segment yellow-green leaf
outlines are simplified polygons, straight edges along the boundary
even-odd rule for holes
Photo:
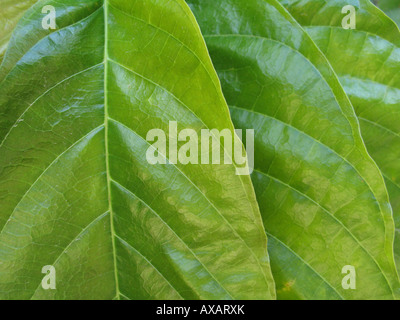
[[[145,159],[150,144],[145,138],[150,129],[159,128],[168,132],[169,121],[177,121],[179,128],[190,128],[199,133],[205,128],[234,131],[228,109],[198,26],[190,10],[183,0],[158,1],[104,0],[42,0],[35,4],[22,19],[16,29],[1,70],[0,103],[0,299],[270,299],[275,297],[274,284],[269,267],[266,238],[249,176],[237,176],[234,164],[209,165],[183,164],[152,165]],[[42,29],[42,7],[51,4],[57,12],[57,30]],[[56,290],[45,290],[42,286],[42,268],[49,265],[56,269]]]
[[[358,122],[351,104],[327,60],[308,35],[277,1],[251,0],[188,0],[204,35],[215,67],[219,75],[235,126],[255,129],[255,170],[252,176],[265,228],[269,238],[269,249],[273,274],[276,282],[278,299],[392,299],[396,296],[399,284],[393,259],[393,244],[394,226],[391,209],[383,178],[378,168],[367,152],[361,137]],[[356,290],[346,288],[342,283],[347,265],[356,269]],[[306,1],[298,1],[300,14],[308,14]],[[318,9],[329,6],[326,1],[319,1]]]

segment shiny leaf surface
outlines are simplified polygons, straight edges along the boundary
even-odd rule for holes
[[[269,299],[275,297],[274,284],[269,267],[266,238],[250,177],[235,175],[235,165],[150,165],[146,160],[146,134],[150,129],[159,128],[167,132],[169,121],[177,121],[179,128],[233,130],[227,106],[197,23],[184,1],[78,0],[42,0],[35,4],[26,14],[17,27],[0,72],[0,223],[0,299],[199,299]],[[42,6],[51,4],[57,10],[57,30],[41,29]],[[57,290],[43,290],[41,267],[52,264],[56,268]]]
[[[252,176],[269,243],[272,270],[276,282],[278,299],[394,299],[399,285],[393,259],[393,244],[394,224],[384,181],[376,165],[367,153],[359,132],[359,127],[353,108],[328,62],[308,35],[278,2],[258,0],[235,1],[231,0],[187,0],[204,34],[214,65],[217,70],[236,128],[255,128],[255,170]],[[342,286],[342,268],[347,265],[355,266],[357,276],[357,290],[345,290]],[[298,1],[302,12],[307,12],[306,1]],[[328,6],[325,1],[320,1],[318,8]]]
[[[284,3],[287,8],[302,24],[327,57],[338,76],[356,111],[360,124],[363,138],[369,152],[380,168],[385,179],[393,210],[396,226],[395,254],[398,270],[400,266],[400,47],[400,33],[396,25],[379,10],[367,0],[362,0],[355,4],[357,24],[355,30],[346,30],[340,27],[343,16],[341,9],[347,2],[338,0],[329,2],[321,8],[321,4],[316,0],[298,2],[290,0],[285,0]]]

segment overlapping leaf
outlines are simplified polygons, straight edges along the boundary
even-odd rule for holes
[[[396,233],[395,254],[398,266],[400,266],[400,47],[400,33],[396,25],[379,10],[367,0],[362,0],[354,4],[356,11],[356,30],[346,30],[341,27],[341,20],[345,16],[341,12],[342,7],[348,4],[346,0],[327,1],[329,2],[315,0],[298,2],[290,0],[284,0],[283,3],[287,8],[302,24],[329,60],[340,80],[354,107],[360,123],[363,138],[369,152],[378,165],[384,175],[392,206],[396,224]]]
[[[0,27],[1,25],[0,34],[0,63],[1,63],[9,41],[12,33],[18,21],[26,10],[33,4],[38,0],[0,0]]]
[[[358,123],[351,105],[330,65],[311,39],[277,1],[251,0],[244,1],[224,0],[188,0],[204,34],[236,127],[241,128],[254,128],[256,132],[254,185],[269,240],[269,250],[279,298],[334,299],[349,299],[394,298],[398,289],[398,280],[393,259],[393,244],[394,224],[384,181],[377,167],[368,154],[360,136]],[[345,290],[342,286],[342,268],[347,265],[355,266],[358,281],[356,290]],[[300,18],[308,10],[307,1],[298,1]],[[316,9],[330,7],[324,0]]]
[[[398,0],[376,0],[378,1],[374,1],[378,7],[382,10],[392,19],[399,25],[400,25],[400,1]]]
[[[30,8],[16,29],[1,70],[0,107],[0,298],[106,299],[111,298],[171,299],[188,298],[227,299],[232,298],[253,299],[275,298],[274,285],[269,268],[265,234],[249,176],[235,176],[235,165],[150,165],[145,157],[149,144],[145,138],[149,129],[160,128],[168,132],[169,120],[176,120],[181,128],[192,128],[199,132],[203,128],[233,129],[228,110],[196,21],[183,1],[80,0],[42,1]],[[53,32],[41,29],[42,7],[50,4],[56,8],[58,29]],[[42,290],[42,268],[45,264],[56,267],[57,290]]]

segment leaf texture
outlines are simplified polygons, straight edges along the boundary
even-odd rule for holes
[[[235,165],[149,165],[145,156],[150,143],[146,141],[146,133],[153,128],[168,130],[169,121],[178,121],[179,128],[233,130],[227,106],[197,23],[184,1],[76,0],[42,0],[29,9],[16,28],[1,70],[0,99],[0,299],[275,299],[274,283],[269,266],[266,238],[250,177],[235,175]],[[57,11],[57,31],[41,29],[42,7],[51,4]],[[41,268],[46,265],[53,265],[57,272],[57,290],[43,290]]]
[[[400,116],[400,33],[396,25],[379,10],[367,0],[363,0],[354,4],[356,11],[356,30],[346,30],[340,27],[343,16],[340,9],[348,3],[344,1],[329,1],[325,4],[316,0],[299,2],[285,0],[284,3],[287,8],[302,24],[326,56],[337,74],[354,107],[360,123],[363,138],[370,154],[377,163],[385,179],[393,210],[396,226],[395,254],[398,270],[400,265]],[[300,10],[308,14],[300,14]]]
[[[398,24],[396,25],[400,25],[400,1],[398,0],[378,0],[377,2],[376,0],[376,5],[383,11],[392,19]]]
[[[26,10],[38,0],[0,0],[0,9],[1,7],[0,16],[0,23],[1,27],[0,32],[0,63],[1,63],[9,41],[12,33],[18,21]]]
[[[199,23],[216,69],[236,128],[255,128],[255,170],[252,177],[269,242],[272,271],[276,282],[278,299],[394,299],[399,285],[393,259],[393,244],[394,224],[384,181],[376,165],[366,151],[353,108],[327,60],[308,35],[277,1],[252,0],[244,1],[187,0]],[[342,268],[347,265],[355,266],[357,274],[357,290],[345,290],[342,286]],[[299,1],[302,12],[307,12],[306,1]],[[324,0],[319,7],[328,6]]]

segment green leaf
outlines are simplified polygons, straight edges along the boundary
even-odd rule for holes
[[[0,6],[1,10],[0,15],[0,23],[1,27],[0,32],[0,63],[1,63],[9,41],[12,33],[18,21],[26,10],[38,0],[0,0]]]
[[[396,226],[396,233],[395,254],[399,272],[400,268],[400,121],[400,33],[396,25],[379,10],[367,0],[362,0],[354,4],[356,11],[356,30],[346,30],[341,27],[341,19],[345,16],[341,12],[341,8],[349,3],[345,0],[334,1],[322,6],[322,2],[315,0],[298,2],[289,0],[283,1],[287,8],[302,24],[327,57],[339,78],[354,107],[360,123],[363,138],[369,152],[380,168],[385,179],[393,210]]]
[[[167,132],[169,121],[178,121],[179,128],[233,130],[228,109],[198,26],[187,5],[181,0],[162,1],[98,0],[47,1],[38,1],[25,15],[16,30],[1,71],[0,102],[0,299],[128,299],[267,299],[275,297],[274,284],[269,267],[265,234],[250,177],[235,175],[235,165],[150,165],[146,160],[146,152],[150,145],[145,136],[150,129],[159,128]],[[41,7],[53,4],[57,13],[57,30],[43,30]],[[44,265],[53,265],[56,270],[56,290],[44,290],[41,285]]]
[[[394,227],[388,198],[383,179],[376,165],[367,153],[360,134],[357,120],[351,105],[327,60],[305,32],[277,1],[249,0],[243,1],[227,0],[188,0],[189,4],[199,23],[206,40],[214,65],[217,70],[236,128],[255,128],[255,170],[252,176],[266,231],[269,236],[269,249],[273,274],[276,282],[278,299],[390,299],[395,297],[399,284],[393,260],[393,240]],[[342,268],[347,265],[354,266],[356,271],[356,290],[342,288]]]
[[[376,1],[377,6],[399,25],[400,25],[400,0],[380,0]]]

